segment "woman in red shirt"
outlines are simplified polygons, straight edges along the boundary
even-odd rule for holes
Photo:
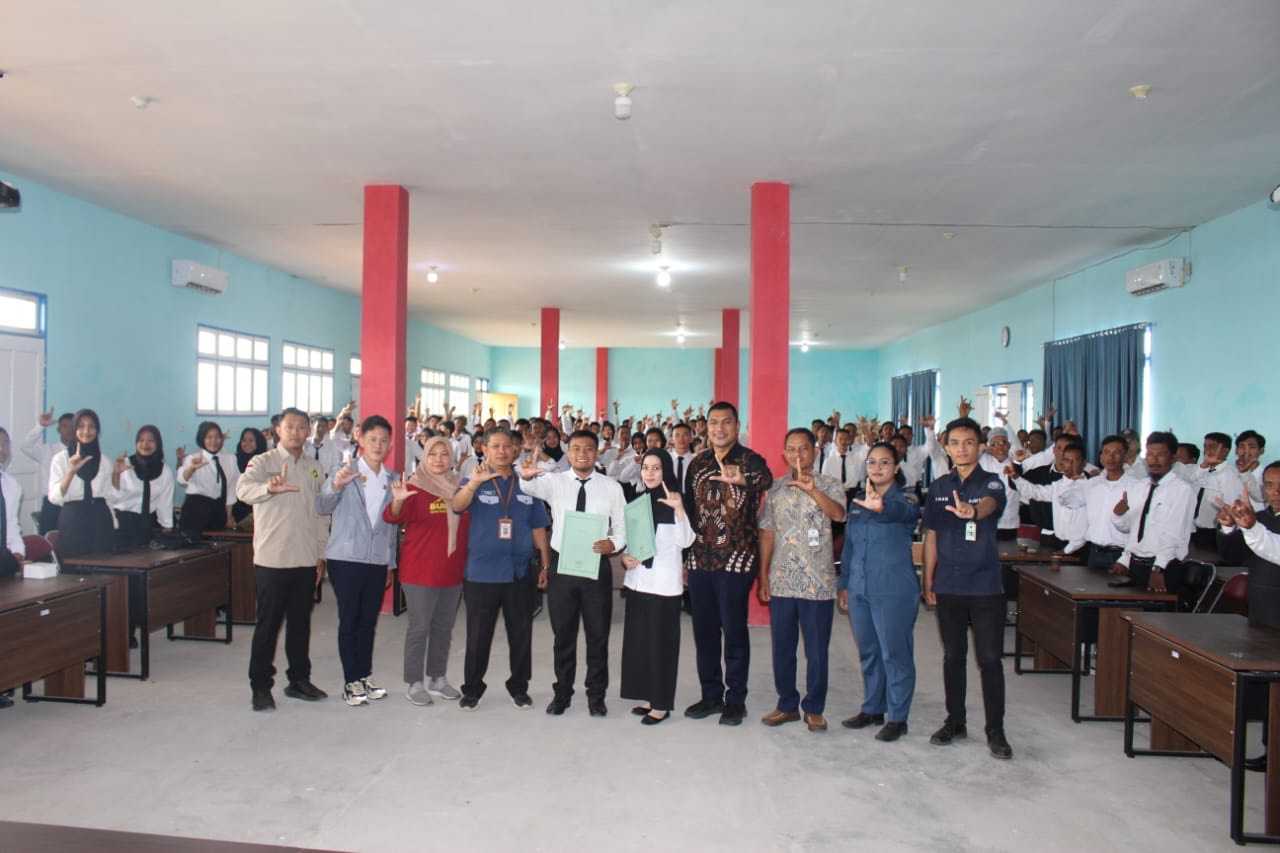
[[[449,701],[460,698],[460,692],[448,683],[445,676],[452,634],[459,606],[465,565],[468,518],[453,512],[449,505],[459,482],[453,470],[452,448],[448,439],[438,436],[427,440],[419,464],[410,478],[392,485],[392,502],[384,509],[384,521],[402,525],[405,533],[398,564],[409,615],[404,650],[404,679],[408,686],[407,697],[414,705],[433,705],[432,695]]]

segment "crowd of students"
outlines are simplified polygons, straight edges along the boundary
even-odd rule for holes
[[[921,598],[935,610],[944,659],[946,718],[930,739],[941,746],[966,736],[966,664],[970,631],[981,680],[987,743],[993,756],[1013,756],[1004,731],[1003,641],[1007,602],[997,545],[1031,523],[1044,548],[1084,553],[1089,566],[1152,589],[1182,592],[1190,545],[1250,566],[1249,615],[1254,623],[1280,627],[1280,461],[1264,466],[1265,440],[1258,432],[1208,433],[1199,449],[1164,431],[1107,435],[1091,460],[1074,422],[1025,430],[979,426],[964,399],[940,436],[932,416],[912,425],[833,415],[788,431],[782,447],[760,449],[785,460],[787,473],[774,477],[764,457],[741,441],[737,410],[729,403],[644,417],[589,418],[569,407],[529,419],[466,416],[409,414],[399,435],[377,414],[356,425],[350,404],[334,419],[287,408],[266,430],[244,429],[232,453],[217,423],[200,424],[192,453],[180,446],[171,470],[158,428],[140,427],[131,453],[103,460],[99,417],[88,408],[55,419],[47,412],[19,448],[42,465],[47,491],[36,519],[41,532],[57,529],[62,556],[143,545],[174,526],[175,487],[186,489],[176,525],[186,542],[206,531],[240,525],[253,527],[258,609],[249,669],[253,708],[272,710],[277,638],[285,629],[287,696],[314,701],[327,695],[311,682],[310,620],[314,591],[327,573],[337,597],[344,701],[357,707],[388,695],[373,677],[374,635],[391,568],[398,568],[409,612],[402,667],[408,701],[423,706],[444,698],[472,710],[481,702],[497,618],[503,618],[509,649],[508,694],[516,708],[531,708],[532,625],[545,597],[553,634],[555,680],[547,714],[564,715],[575,696],[578,631],[587,647],[583,686],[591,716],[605,716],[615,563],[623,574],[625,605],[620,692],[646,726],[663,722],[674,709],[683,609],[690,611],[701,694],[684,715],[735,726],[745,720],[750,651],[746,614],[752,593],[769,608],[776,703],[761,721],[771,727],[802,719],[811,731],[826,730],[827,653],[836,610],[847,614],[860,657],[865,699],[847,728],[880,727],[876,739],[892,742],[905,734],[915,685],[914,628]],[[566,512],[605,516],[608,532],[592,545],[600,564],[593,578],[557,571]],[[3,471],[11,453],[8,434],[0,428],[0,567],[12,573],[23,559],[17,481]],[[656,554],[642,561],[627,553],[624,506],[637,499],[650,500]],[[448,682],[447,664],[459,602],[466,602],[466,651],[461,689]],[[407,477],[386,467],[395,440],[405,441]],[[803,694],[796,686],[799,643],[807,659]],[[923,572],[918,580],[911,547],[921,537]],[[58,441],[44,444],[43,429],[57,427]]]

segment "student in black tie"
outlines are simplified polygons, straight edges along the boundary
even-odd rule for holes
[[[196,436],[197,452],[185,454],[185,448],[178,448],[179,462],[178,483],[186,487],[186,497],[183,505],[179,524],[183,532],[197,536],[205,531],[234,527],[235,521],[230,509],[235,502],[235,489],[240,473],[235,457],[223,449],[224,435],[218,424],[207,420],[199,425]]]
[[[676,480],[680,487],[680,492],[684,490],[686,472],[695,454],[692,449],[693,431],[687,423],[681,422],[672,427],[670,447],[666,448],[672,462]]]
[[[1195,492],[1182,478],[1171,474],[1178,441],[1171,432],[1153,432],[1147,439],[1145,466],[1148,475],[1132,490],[1125,493],[1113,510],[1118,528],[1129,533],[1125,549],[1110,570],[1114,575],[1128,575],[1136,585],[1158,592],[1181,592],[1184,575],[1182,562],[1186,557],[1192,530]]]
[[[173,528],[174,486],[174,474],[164,461],[163,442],[158,428],[153,425],[145,425],[138,430],[135,440],[135,453],[128,457],[122,456],[116,460],[113,472],[113,487],[116,493],[111,503],[116,512],[117,531],[121,545],[128,548],[142,547],[148,544],[157,528],[168,529]]]
[[[552,512],[552,566],[545,579],[551,623],[554,634],[555,696],[547,708],[547,714],[560,715],[569,707],[574,690],[579,624],[585,632],[587,674],[584,681],[591,717],[607,715],[604,698],[608,685],[608,642],[612,609],[612,575],[607,556],[625,548],[625,504],[622,489],[616,481],[595,471],[598,440],[588,429],[572,432],[568,446],[569,470],[549,473],[539,466],[536,453],[520,469],[522,491],[549,504]],[[576,511],[600,514],[609,518],[608,535],[594,543],[593,551],[601,556],[598,577],[590,579],[557,574],[566,511]]]
[[[63,557],[110,551],[114,545],[114,525],[107,501],[113,497],[111,464],[102,464],[99,442],[100,420],[94,410],[82,409],[75,414],[74,440],[51,459],[48,497],[51,502],[61,508],[59,516],[59,556]]]

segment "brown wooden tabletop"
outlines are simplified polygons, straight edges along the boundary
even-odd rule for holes
[[[189,548],[169,550],[141,549],[129,552],[92,554],[61,559],[63,566],[68,568],[81,567],[146,570],[158,568],[193,558],[216,553],[228,546],[222,545],[215,545],[208,548]]]
[[[1044,548],[1033,547],[1029,550],[1023,550],[1015,540],[1002,540],[997,543],[999,559],[1003,563],[1045,563],[1050,562],[1070,564],[1077,564],[1083,561],[1082,551],[1067,555]]]
[[[35,579],[13,578],[0,580],[0,611],[48,600],[71,593],[100,586],[102,582],[93,578],[77,575],[60,575],[47,579]]]
[[[1114,577],[1102,570],[1067,564],[1062,565],[1026,564],[1013,567],[1017,573],[1077,601],[1095,600],[1173,603],[1177,602],[1177,595],[1169,592],[1159,593],[1149,591],[1140,586],[1112,587],[1107,584]]]
[[[1229,670],[1280,672],[1280,630],[1249,625],[1247,618],[1236,614],[1206,614],[1135,612],[1125,614],[1126,619],[1171,643],[1188,648]]]
[[[252,542],[253,536],[253,531],[222,529],[224,530],[206,531],[201,535],[214,540],[222,540],[236,542],[243,541]]]

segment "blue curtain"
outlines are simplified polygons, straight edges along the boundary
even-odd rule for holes
[[[895,423],[900,422],[901,418],[909,416],[909,376],[892,377],[891,384],[891,420]]]
[[[935,415],[935,403],[937,379],[937,370],[926,370],[908,376],[911,394],[910,409],[910,421],[913,427],[913,444],[920,445],[924,443],[925,437],[924,431],[920,424],[922,417]]]
[[[1074,420],[1084,438],[1089,460],[1095,460],[1102,438],[1127,428],[1140,429],[1144,348],[1145,323],[1102,331],[1066,340],[1049,342],[1044,345],[1044,404],[1056,410],[1055,423]]]

